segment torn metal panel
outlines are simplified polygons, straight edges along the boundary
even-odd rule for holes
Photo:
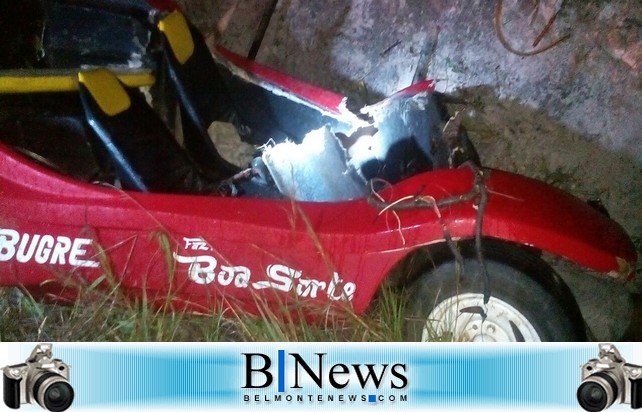
[[[299,144],[306,134],[313,130],[329,125],[333,131],[347,133],[358,126],[368,126],[367,122],[348,110],[345,105],[345,97],[322,91],[329,95],[328,99],[320,101],[308,101],[305,97],[290,90],[300,83],[286,75],[272,71],[260,66],[266,73],[257,74],[247,71],[256,67],[245,67],[248,61],[227,51],[224,60],[221,55],[215,54],[214,59],[218,69],[218,74],[227,92],[227,97],[234,110],[234,119],[216,119],[224,121],[233,121],[243,140],[253,144],[260,145],[270,140],[281,142],[288,139]],[[233,64],[226,60],[230,56],[234,59]],[[307,85],[307,89],[316,90],[314,86]],[[318,96],[324,96],[320,91]]]
[[[308,133],[300,144],[288,141],[267,148],[263,154],[263,159],[280,192],[286,196],[299,201],[326,202],[348,200],[363,197],[368,193],[365,182],[348,163],[345,151],[328,126]]]
[[[433,92],[431,82],[423,82],[404,90],[376,104],[364,107],[359,115],[351,112],[345,107],[345,98],[338,107],[341,113],[334,113],[321,106],[308,101],[282,87],[263,80],[230,63],[218,61],[238,117],[235,125],[251,130],[249,134],[240,133],[244,140],[260,145],[270,139],[279,143],[289,140],[297,144],[311,131],[327,125],[336,134],[341,137],[342,150],[347,149],[349,166],[365,179],[380,178],[393,182],[423,171],[449,166],[447,145],[442,142],[443,119],[441,107]],[[324,200],[340,198],[333,195]],[[284,194],[293,195],[286,190]]]
[[[441,147],[442,122],[436,100],[430,90],[426,89],[418,93],[402,91],[376,104],[364,107],[361,112],[370,116],[377,131],[374,135],[363,135],[349,148],[350,162],[367,179],[378,177],[394,182],[416,173],[432,169],[437,165],[447,164],[447,153]]]

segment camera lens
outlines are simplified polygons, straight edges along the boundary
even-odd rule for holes
[[[604,388],[595,382],[586,382],[579,387],[578,394],[578,399],[582,407],[588,411],[600,411],[606,408],[607,400],[607,394]]]
[[[603,410],[612,405],[618,394],[617,385],[612,377],[605,373],[597,373],[588,377],[584,381],[579,387],[577,393],[577,398],[581,407],[587,411],[592,412],[598,412]]]
[[[44,399],[45,408],[51,411],[64,411],[70,406],[73,400],[73,388],[66,382],[57,382],[52,384],[45,390]]]
[[[41,375],[36,381],[33,388],[34,397],[40,406],[52,412],[60,412],[64,411],[70,407],[74,398],[74,392],[72,387],[66,379],[60,375],[51,372]]]

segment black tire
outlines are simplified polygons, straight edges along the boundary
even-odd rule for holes
[[[491,301],[487,307],[483,305],[484,280],[479,262],[474,256],[474,248],[470,245],[463,247],[464,267],[458,284],[454,259],[443,260],[427,271],[414,283],[414,289],[411,293],[406,316],[406,339],[413,341],[436,340],[464,340],[491,341],[495,340],[524,341],[581,341],[586,339],[584,323],[576,303],[570,291],[554,272],[551,267],[532,253],[517,247],[485,241],[485,261],[490,280]],[[483,314],[488,316],[484,321]]]

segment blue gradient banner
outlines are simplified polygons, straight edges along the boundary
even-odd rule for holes
[[[515,410],[581,410],[576,399],[576,391],[581,381],[581,366],[598,355],[598,344],[323,344],[240,343],[228,344],[151,344],[53,343],[53,355],[71,366],[70,381],[76,396],[70,411],[96,410],[165,410],[188,409],[192,410],[289,409],[312,409],[361,408],[441,410]],[[0,347],[0,366],[19,364],[26,360],[37,343],[2,343]],[[616,344],[624,358],[631,363],[642,363],[642,344],[622,344]],[[41,410],[38,405],[22,405],[23,410]],[[629,409],[629,405],[614,405],[611,410]]]

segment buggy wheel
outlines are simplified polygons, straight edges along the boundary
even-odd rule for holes
[[[457,340],[473,342],[502,342],[511,341],[537,342],[542,341],[537,331],[521,311],[503,300],[491,296],[487,306],[483,303],[484,298],[483,294],[471,293],[465,293],[445,299],[434,308],[428,315],[425,326],[422,330],[421,341],[441,340],[445,337],[451,337]],[[485,318],[480,314],[484,314]]]
[[[491,296],[488,303],[484,305],[484,278],[478,260],[471,256],[470,251],[464,255],[464,269],[458,276],[454,261],[446,261],[436,265],[415,282],[415,287],[411,294],[406,320],[406,332],[408,340],[421,341],[513,341],[517,342],[560,341],[576,341],[585,340],[584,323],[572,294],[548,265],[531,253],[502,245],[498,248],[491,248],[490,253],[486,253],[485,262],[489,275]]]

